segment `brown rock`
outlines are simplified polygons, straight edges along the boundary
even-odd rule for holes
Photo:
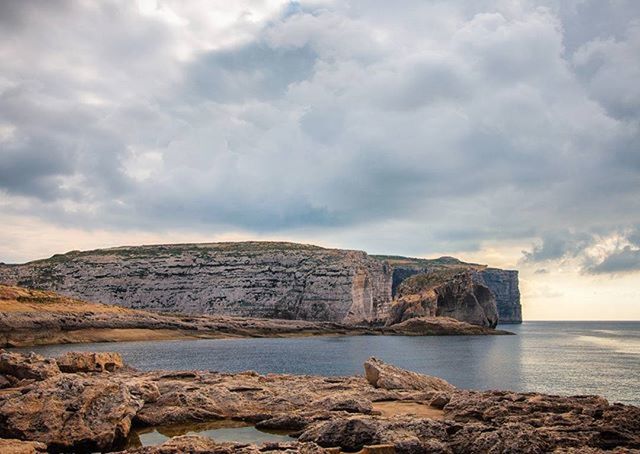
[[[29,379],[42,380],[60,374],[60,370],[54,360],[32,353],[25,355],[18,353],[13,353],[2,350],[0,353],[0,374],[14,377],[18,379]]]
[[[228,443],[220,443],[210,438],[194,435],[185,435],[174,437],[159,445],[134,449],[126,451],[127,453],[144,454],[181,454],[185,453],[196,454],[235,454],[288,453],[313,454],[329,454],[329,451],[324,449],[313,443],[301,443],[297,442],[281,443],[266,443],[259,447],[252,444]]]
[[[61,371],[66,373],[87,372],[111,372],[123,368],[123,359],[119,353],[111,352],[99,352],[95,353],[89,352],[69,352],[56,359],[58,366]]]
[[[0,436],[43,442],[55,450],[68,450],[72,449],[89,451],[109,449],[126,438],[131,426],[131,419],[143,404],[142,400],[131,395],[126,385],[116,381],[72,375],[58,375],[25,387],[19,395],[2,396],[0,400]]]
[[[0,453],[7,454],[38,454],[47,452],[47,446],[43,443],[27,441],[23,441],[15,439],[0,439]]]
[[[377,445],[372,445],[366,446],[362,449],[361,454],[395,454],[396,450],[395,449],[395,445],[391,444],[381,444]]]
[[[452,392],[456,388],[444,380],[437,377],[428,376],[405,370],[386,364],[380,360],[372,357],[367,360],[364,364],[365,374],[367,379],[373,386],[390,390],[394,389],[428,391],[439,391]]]
[[[439,393],[435,395],[430,402],[430,406],[440,409],[444,408],[449,402],[451,398],[449,394],[443,393]]]
[[[361,449],[366,445],[375,445],[381,442],[378,432],[378,425],[377,421],[369,418],[355,417],[349,418],[335,418],[328,421],[315,424],[300,435],[299,441],[314,442],[323,447],[340,447],[345,450],[352,451],[357,451]]]
[[[465,270],[461,273],[458,268],[453,269],[435,270],[412,276],[402,282],[398,288],[396,298],[390,308],[387,320],[387,326],[402,322],[415,317],[447,317],[472,324],[487,327],[494,328],[498,322],[498,313],[494,295],[489,288],[477,279],[474,271]]]

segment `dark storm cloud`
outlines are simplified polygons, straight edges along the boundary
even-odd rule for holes
[[[588,268],[587,269],[588,272],[593,274],[614,273],[623,273],[636,271],[640,271],[640,249],[632,249],[629,245],[620,250],[612,253],[599,263]]]
[[[558,1],[406,2],[401,9],[387,2],[284,4],[275,8],[264,3],[230,4],[225,11],[214,10],[210,3],[166,1],[139,10],[136,3],[115,0],[106,2],[4,2],[0,7],[0,182],[4,210],[37,216],[51,222],[87,227],[159,229],[185,227],[214,232],[236,230],[285,234],[295,229],[347,239],[354,248],[435,251],[480,248],[484,241],[516,241],[537,245],[523,255],[527,263],[581,258],[589,247],[640,224],[640,91],[640,38],[638,2]],[[584,266],[607,270],[631,261],[638,243],[627,233],[625,241],[608,251],[611,256]]]
[[[534,263],[575,257],[582,253],[584,249],[594,243],[594,237],[586,234],[576,234],[565,231],[563,232],[551,232],[544,235],[542,239],[542,243],[536,246],[529,252],[523,250],[524,261]]]

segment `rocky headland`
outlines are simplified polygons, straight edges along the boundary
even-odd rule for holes
[[[477,284],[490,290],[501,322],[521,322],[517,272],[500,270],[467,263],[448,257],[432,260],[368,255],[361,251],[329,249],[309,245],[275,242],[242,242],[124,247],[81,252],[75,251],[19,265],[0,264],[0,283],[54,291],[66,296],[133,309],[186,314],[300,320],[346,323],[385,322],[402,281],[415,275],[470,273]],[[458,310],[450,311],[452,318],[486,326],[495,326],[493,314],[484,317]]]
[[[330,335],[465,335],[506,334],[506,332],[463,322],[447,317],[419,317],[388,326],[383,323],[365,323],[355,324],[298,320],[263,319],[258,318],[157,313],[83,301],[63,296],[54,292],[28,289],[12,286],[0,285],[0,346],[11,347],[50,344],[94,342],[241,337],[280,337]]]
[[[390,309],[386,324],[391,325],[417,317],[447,317],[480,326],[496,327],[498,320],[498,315],[494,295],[486,286],[474,279],[474,272],[453,269],[440,272],[416,274],[406,279],[398,286],[395,299]]]
[[[1,351],[0,358],[0,445],[4,452],[38,453],[43,452],[105,452],[116,451],[145,454],[176,453],[337,453],[342,452],[385,453],[571,453],[640,452],[640,407],[612,403],[599,396],[562,396],[504,391],[472,391],[459,389],[441,379],[400,369],[372,358],[364,364],[364,376],[332,377],[273,374],[262,375],[251,371],[233,374],[210,371],[162,371],[142,372],[126,367],[117,353],[69,353],[59,358],[45,358],[34,354],[26,355]],[[286,431],[291,437],[290,441],[261,444],[221,442],[194,434],[180,436],[177,427],[200,427],[214,421],[235,421],[261,429]],[[164,432],[177,435],[159,445],[137,447],[131,440],[142,427],[165,428]]]

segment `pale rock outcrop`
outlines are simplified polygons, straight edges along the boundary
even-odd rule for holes
[[[27,441],[23,441],[16,439],[0,439],[0,453],[7,454],[43,454],[47,452],[47,447],[44,443]]]
[[[85,377],[73,374],[62,374],[45,380],[36,382],[24,388],[19,393],[0,396],[0,437],[37,441],[47,444],[51,450],[80,450],[88,452],[108,449],[124,441],[130,431],[132,418],[143,405],[142,399],[132,395],[127,386],[120,382],[112,382],[99,377]]]
[[[80,372],[103,372],[105,371],[112,372],[123,367],[123,359],[119,353],[109,352],[68,352],[55,360],[61,372],[71,373]]]
[[[448,317],[461,321],[481,326],[495,327],[498,321],[498,315],[494,297],[489,289],[474,278],[475,271],[442,270],[414,275],[402,282],[398,288],[395,299],[390,309],[386,325],[393,325],[415,317]]]
[[[474,279],[479,283],[489,288],[495,298],[500,323],[522,323],[522,313],[518,280],[518,271],[512,270],[504,270],[471,263],[466,263],[452,257],[441,257],[437,259],[428,259],[394,256],[373,256],[391,265],[392,271],[392,296],[396,297],[400,285],[406,280],[416,274],[453,271],[453,272],[474,271]]]
[[[0,374],[20,380],[24,379],[43,380],[60,374],[60,371],[55,360],[32,353],[25,355],[0,350]]]
[[[371,357],[364,364],[365,375],[367,380],[372,386],[389,390],[404,390],[435,391],[452,392],[456,388],[441,378],[420,374],[389,365],[378,359]]]

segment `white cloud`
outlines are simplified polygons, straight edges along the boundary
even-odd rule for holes
[[[519,242],[522,248],[560,232],[606,236],[640,223],[638,89],[638,26],[612,6],[602,12],[595,2],[487,1],[462,4],[447,2],[407,2],[402,8],[387,2],[182,2],[174,1],[85,3],[69,1],[57,7],[29,2],[2,4],[0,36],[0,126],[0,181],[4,212],[40,218],[44,222],[88,228],[155,230],[188,228],[195,232],[251,232],[257,235],[305,235],[350,247],[401,253],[481,250],[490,241]]]

